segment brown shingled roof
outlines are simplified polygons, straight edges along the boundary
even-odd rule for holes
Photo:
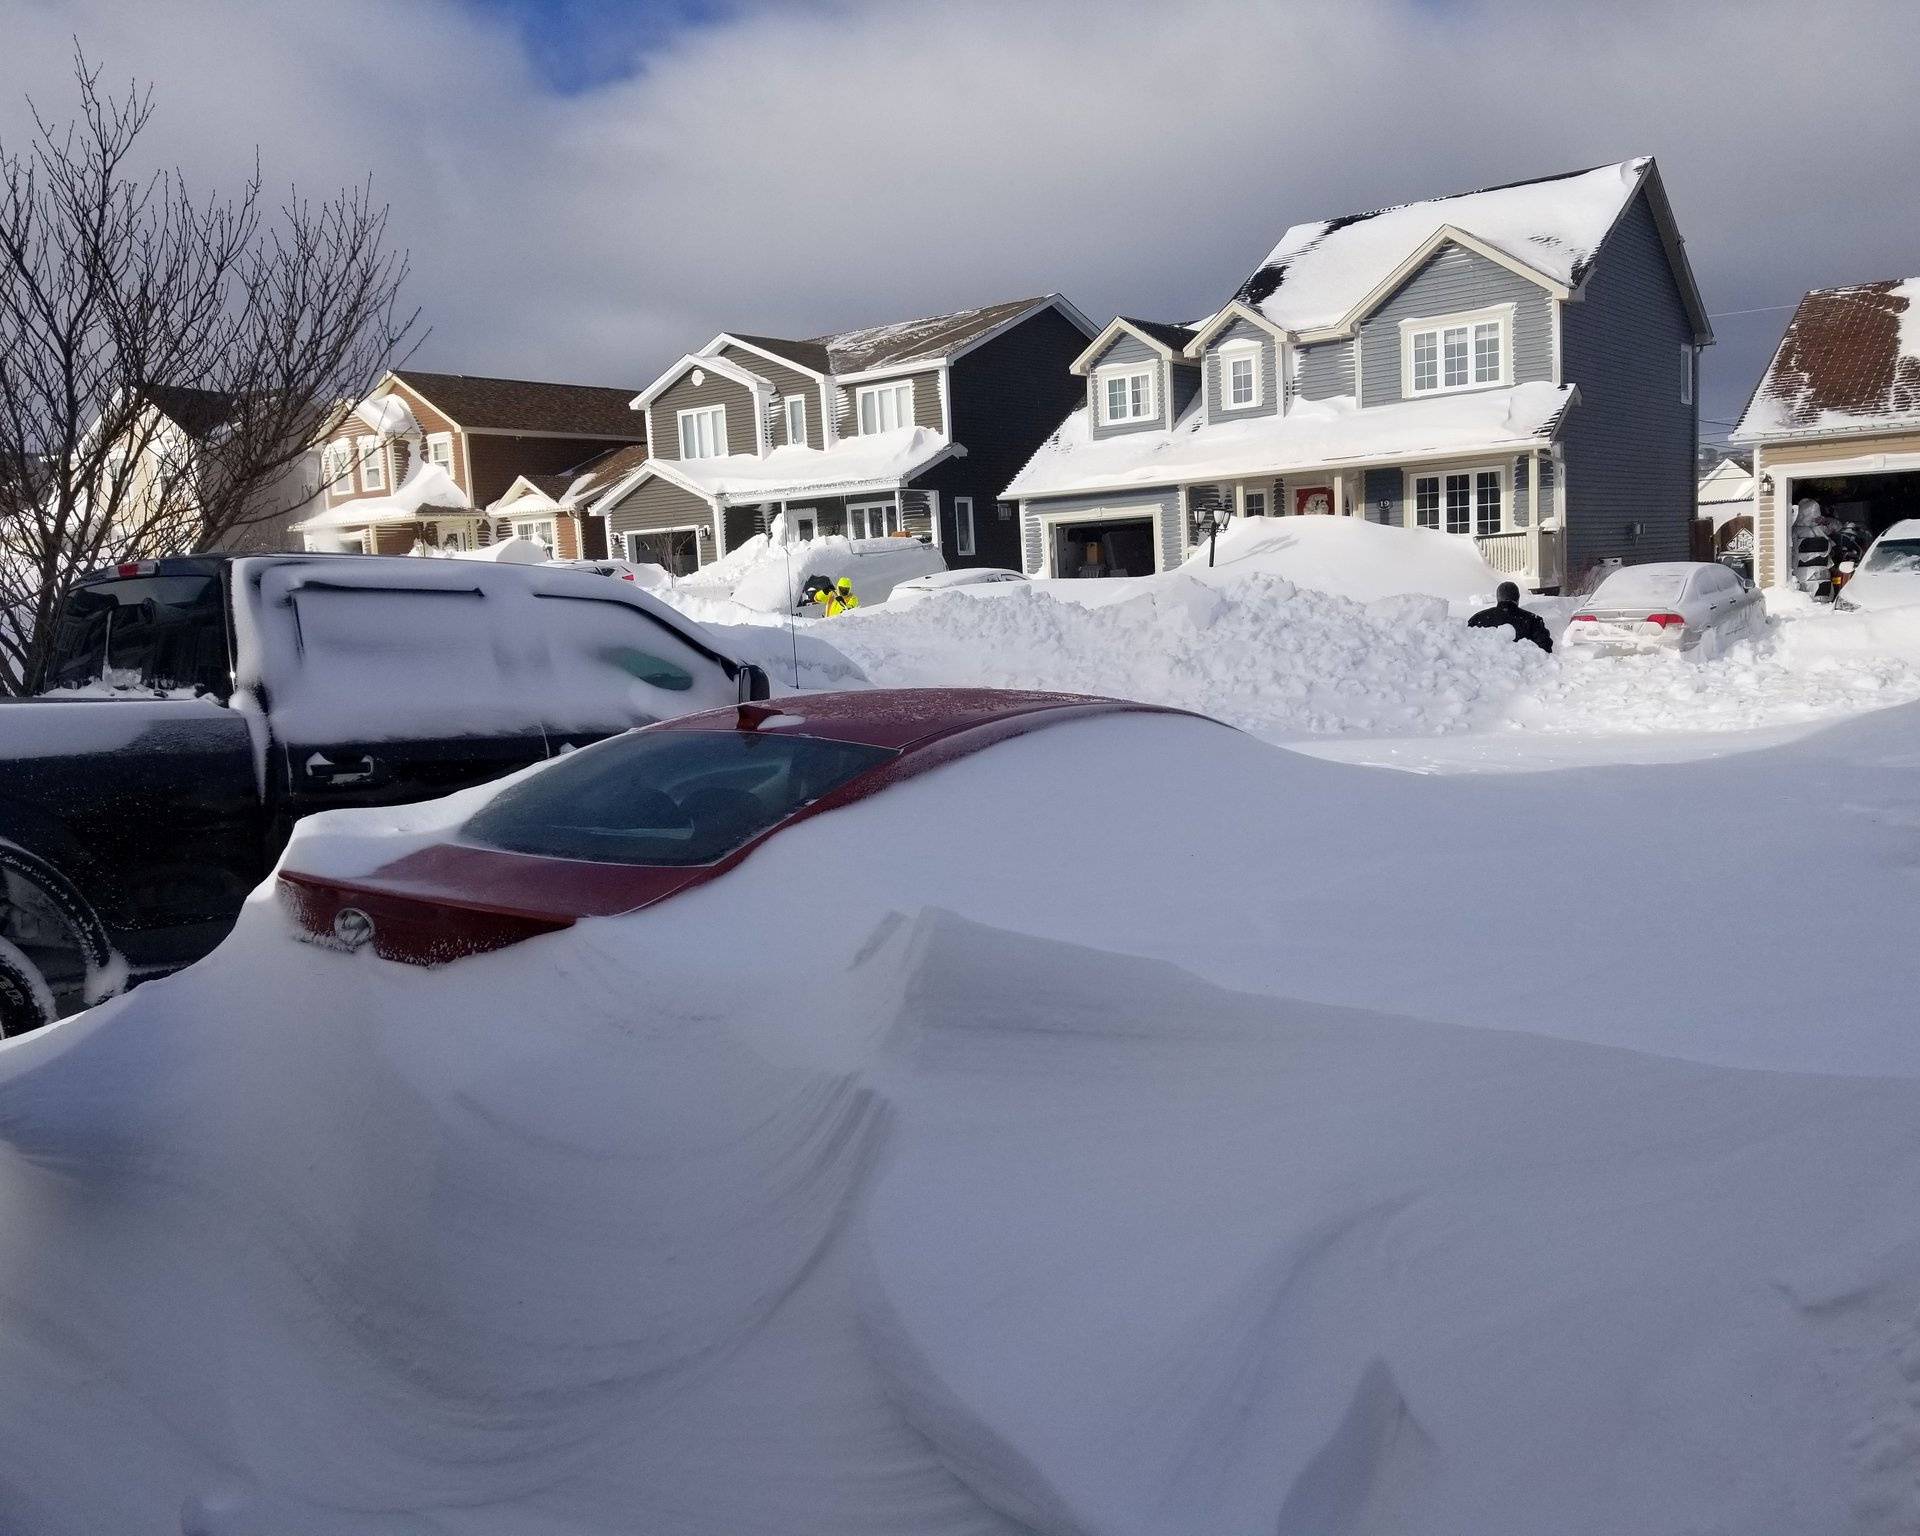
[[[1855,431],[1920,424],[1920,280],[1883,281],[1809,292],[1800,302],[1767,371],[1754,392],[1735,434],[1737,438],[1808,435],[1829,431]]]
[[[572,486],[576,481],[583,481],[574,499],[581,503],[609,487],[646,461],[649,451],[644,443],[619,446],[594,457],[555,478],[564,481],[563,488]]]
[[[913,362],[936,361],[1030,309],[1047,302],[1048,296],[1043,295],[955,312],[950,314],[894,323],[811,338],[811,343],[827,351],[834,373],[850,373]]]
[[[539,434],[613,437],[636,440],[644,437],[644,416],[628,406],[639,390],[425,372],[410,369],[396,371],[396,376],[463,428],[520,431]]]

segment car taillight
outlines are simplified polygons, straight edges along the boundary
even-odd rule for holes
[[[155,567],[153,562],[133,562],[116,565],[115,574],[120,577],[130,577],[153,573]]]
[[[1684,616],[1677,613],[1667,612],[1648,614],[1644,622],[1659,626],[1662,630],[1673,627],[1684,627],[1686,622]]]
[[[1596,616],[1590,613],[1576,613],[1570,620],[1571,623],[1594,623],[1598,622]]]

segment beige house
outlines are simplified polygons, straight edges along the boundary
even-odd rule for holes
[[[604,488],[606,467],[631,463],[634,449],[644,458],[645,418],[628,408],[632,390],[401,370],[388,373],[365,399],[336,416],[320,444],[324,506],[299,522],[296,529],[308,549],[394,554],[468,551],[517,535],[541,544],[556,558],[594,558],[604,552],[603,529],[585,515],[578,497]]]
[[[1732,438],[1754,448],[1756,579],[1763,585],[1786,584],[1791,570],[1794,508],[1811,500],[1827,517],[1858,524],[1869,539],[1900,518],[1920,516],[1920,277],[1812,291],[1802,299]]]

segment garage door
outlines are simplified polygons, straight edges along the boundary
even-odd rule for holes
[[[661,565],[673,575],[682,576],[692,574],[699,567],[698,534],[694,529],[677,529],[655,532],[633,532],[626,535],[629,559]]]
[[[1152,517],[1054,525],[1054,570],[1057,576],[1090,578],[1152,575],[1155,570],[1155,525]]]

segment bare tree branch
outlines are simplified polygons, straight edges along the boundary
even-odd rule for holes
[[[419,312],[400,309],[409,260],[387,244],[387,209],[375,203],[370,182],[315,203],[292,189],[276,208],[266,202],[259,166],[235,195],[195,197],[179,171],[136,172],[134,151],[153,114],[151,90],[136,83],[114,96],[76,45],[77,116],[60,124],[31,106],[35,133],[23,150],[0,143],[0,692],[33,692],[41,683],[60,607],[78,577],[101,566],[203,550],[247,525],[284,515],[299,498],[297,469],[332,414],[365,394],[415,336]]]

